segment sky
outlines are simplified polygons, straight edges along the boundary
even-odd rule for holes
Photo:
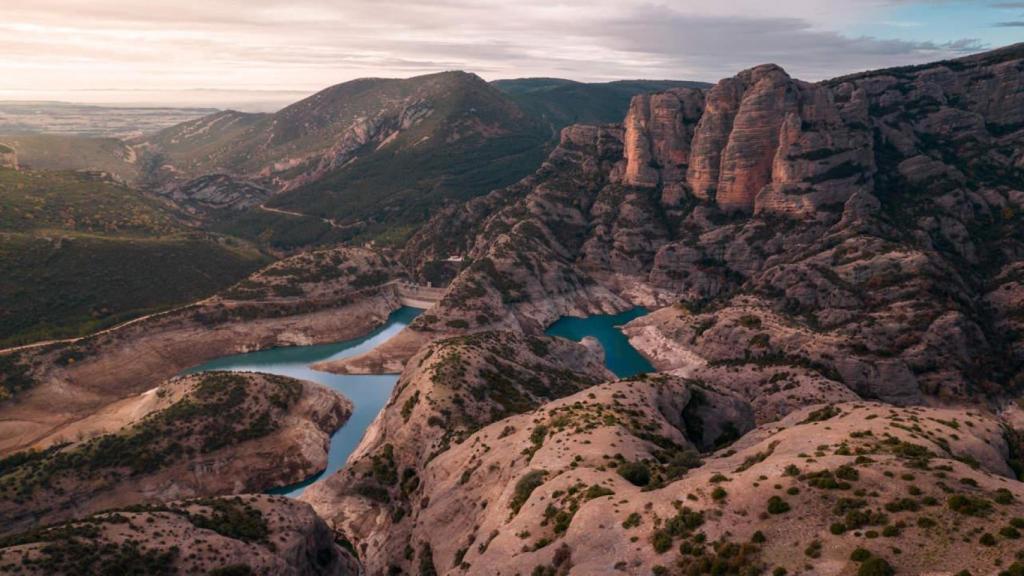
[[[0,100],[53,100],[96,103],[233,107],[250,110],[272,110],[333,84],[360,77],[406,77],[452,69],[472,71],[487,79],[545,76],[594,81],[635,78],[715,81],[765,61],[779,64],[795,77],[813,81],[860,70],[949,58],[1024,41],[1024,2],[945,0],[445,0],[59,0],[0,0]]]

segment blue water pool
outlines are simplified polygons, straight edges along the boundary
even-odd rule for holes
[[[595,315],[584,318],[570,317],[562,317],[546,330],[547,335],[562,337],[576,341],[580,341],[588,335],[597,339],[604,349],[606,367],[622,379],[641,373],[654,371],[654,367],[640,353],[635,350],[618,327],[649,312],[644,308],[638,307],[626,312],[614,315]]]

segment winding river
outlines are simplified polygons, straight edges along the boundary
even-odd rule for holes
[[[360,441],[365,431],[386,403],[399,375],[342,375],[312,370],[309,365],[322,361],[349,357],[371,350],[399,332],[411,322],[422,310],[404,306],[392,313],[385,324],[366,336],[357,339],[328,344],[277,348],[243,354],[221,357],[187,370],[185,374],[214,370],[254,371],[276,374],[320,383],[338,391],[352,401],[354,407],[350,419],[332,436],[326,470],[297,484],[271,490],[272,493],[296,497],[310,484],[339,470]]]
[[[184,374],[215,370],[254,371],[281,375],[320,383],[341,393],[353,402],[353,411],[349,420],[332,436],[326,470],[299,483],[275,489],[271,493],[296,497],[308,486],[342,468],[369,426],[386,403],[399,375],[341,375],[313,370],[309,367],[317,362],[354,356],[370,351],[405,328],[422,310],[404,306],[392,313],[385,324],[362,338],[329,344],[275,348],[256,352],[221,357],[189,369]],[[633,348],[618,327],[648,312],[642,307],[615,315],[596,315],[585,318],[563,317],[553,324],[545,333],[578,341],[587,336],[595,337],[604,348],[606,365],[616,375],[622,378],[654,370],[650,363]]]

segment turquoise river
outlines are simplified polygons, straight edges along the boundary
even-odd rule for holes
[[[276,348],[255,352],[221,357],[189,369],[185,374],[214,370],[251,371],[277,374],[320,383],[338,391],[352,401],[354,407],[352,415],[345,425],[332,436],[326,470],[299,483],[272,490],[274,494],[296,497],[309,485],[341,469],[360,441],[364,433],[386,403],[398,379],[398,375],[342,375],[313,370],[310,366],[318,362],[355,356],[371,350],[402,330],[420,313],[419,309],[404,307],[392,313],[384,325],[362,338],[329,344]],[[638,308],[618,315],[598,315],[585,318],[563,317],[547,329],[547,334],[578,341],[587,336],[594,336],[604,346],[606,366],[619,377],[627,377],[642,372],[653,371],[652,367],[629,343],[618,327],[635,318],[647,314],[645,309]]]

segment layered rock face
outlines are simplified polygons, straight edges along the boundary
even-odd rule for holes
[[[82,519],[48,527],[4,540],[0,548],[0,572],[36,575],[78,575],[87,573],[177,575],[208,574],[272,574],[286,576],[354,576],[361,573],[357,562],[344,550],[334,543],[331,531],[309,506],[283,497],[250,496],[177,501],[157,506],[141,506],[99,513]]]
[[[212,372],[170,380],[133,400],[78,422],[29,451],[17,452],[6,457],[0,475],[0,513],[6,519],[0,531],[6,534],[111,508],[163,502],[176,499],[263,491],[303,480],[326,467],[330,437],[348,418],[352,410],[351,402],[329,389],[313,383],[268,374]]]
[[[238,211],[260,204],[271,196],[271,191],[258,185],[223,174],[211,174],[191,180],[173,189],[169,195],[179,205],[193,213],[202,214],[208,211],[229,210]]]
[[[873,173],[872,141],[867,122],[867,102],[860,91],[839,105],[829,89],[792,79],[778,66],[766,65],[747,70],[714,86],[706,95],[696,90],[680,90],[635,98],[625,120],[625,166],[621,181],[628,186],[660,187],[664,206],[672,207],[688,196],[714,203],[724,212],[775,212],[812,215],[818,205],[843,201],[842,188],[850,188],[850,182],[835,182],[840,165],[863,183]],[[787,195],[812,196],[794,204]]]

